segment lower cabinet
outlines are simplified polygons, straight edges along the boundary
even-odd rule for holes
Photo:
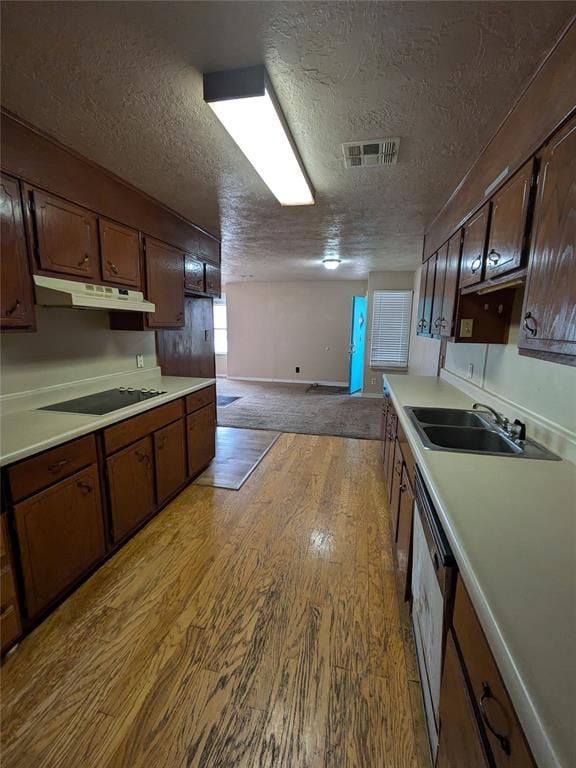
[[[148,436],[130,446],[109,457],[107,461],[107,468],[112,524],[112,534],[114,542],[119,542],[149,516],[155,508],[154,473],[152,438]]]
[[[91,466],[16,505],[14,511],[25,589],[27,611],[30,619],[37,615],[105,555],[105,542],[98,469],[96,465]]]
[[[184,419],[181,419],[155,432],[153,436],[155,465],[156,487],[156,501],[159,506],[174,493],[177,489],[183,485],[187,477]]]
[[[397,572],[399,586],[405,600],[410,599],[410,572],[412,548],[411,550],[413,522],[414,495],[405,463],[402,468],[402,476],[399,491],[399,499],[395,543]]]
[[[484,749],[471,699],[469,695],[464,672],[461,664],[453,635],[451,631],[447,635],[442,682],[440,706],[440,725],[439,744],[436,768],[491,768]]]
[[[17,641],[22,631],[18,601],[10,548],[6,527],[6,518],[3,514],[0,518],[0,650],[3,654]]]
[[[188,469],[189,476],[195,476],[201,470],[207,466],[214,457],[215,453],[215,408],[213,402],[188,415],[187,420]]]

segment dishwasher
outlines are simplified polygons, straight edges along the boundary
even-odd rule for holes
[[[412,589],[412,618],[417,657],[421,680],[425,713],[433,765],[436,758],[439,728],[439,704],[444,641],[453,601],[456,570],[456,563],[435,509],[420,472],[416,466],[413,536]]]

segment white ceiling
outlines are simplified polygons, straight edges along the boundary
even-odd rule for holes
[[[325,279],[328,275],[319,262],[325,253],[338,252],[345,263],[329,278],[364,278],[371,269],[413,269],[420,260],[423,229],[509,109],[518,92],[576,8],[574,2],[327,2],[2,2],[2,105],[223,238],[224,280],[254,279],[261,280]],[[316,206],[297,208],[281,208],[202,100],[202,72],[265,63],[317,193]],[[341,142],[400,135],[399,163],[387,168],[344,169]]]

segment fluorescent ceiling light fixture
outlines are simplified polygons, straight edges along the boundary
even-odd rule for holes
[[[263,66],[204,74],[204,98],[265,183],[283,206],[314,205],[314,192],[299,155],[287,124]]]
[[[325,257],[322,261],[322,263],[326,269],[331,270],[335,270],[340,264],[342,260],[337,257]]]

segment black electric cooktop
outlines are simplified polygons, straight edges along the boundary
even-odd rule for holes
[[[125,388],[121,387],[70,400],[39,408],[41,410],[94,415],[102,415],[129,406],[136,404],[165,393],[157,390]]]

